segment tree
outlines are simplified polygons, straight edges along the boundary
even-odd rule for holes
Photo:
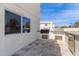
[[[75,22],[74,27],[79,27],[79,22]]]
[[[69,28],[69,26],[60,26],[60,28]]]

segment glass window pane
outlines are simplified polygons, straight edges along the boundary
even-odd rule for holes
[[[5,34],[20,33],[21,31],[21,16],[20,16],[9,11],[5,10]]]
[[[30,19],[26,17],[23,17],[23,32],[30,32]]]

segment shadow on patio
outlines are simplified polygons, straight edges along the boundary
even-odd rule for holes
[[[61,56],[61,51],[58,43],[56,42],[58,41],[50,40],[41,40],[39,39],[33,42],[27,46],[26,46],[13,54],[12,56]]]

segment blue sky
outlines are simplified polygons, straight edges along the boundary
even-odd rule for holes
[[[78,22],[79,20],[79,4],[77,3],[41,3],[40,6],[40,20],[43,21],[53,21],[56,26],[68,25],[72,25],[74,22]]]

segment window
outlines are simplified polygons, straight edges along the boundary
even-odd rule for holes
[[[30,19],[26,17],[23,17],[23,32],[30,32]]]
[[[23,34],[25,32],[30,32],[30,19],[26,17],[22,16],[24,17],[21,18],[21,15],[18,15],[12,12],[5,10],[5,34],[20,33],[21,33],[22,30]],[[21,25],[21,20],[22,18],[22,23]],[[22,26],[22,29],[21,27]]]
[[[6,10],[5,11],[5,34],[20,33],[21,31],[21,16],[18,15],[14,13],[10,12]]]

